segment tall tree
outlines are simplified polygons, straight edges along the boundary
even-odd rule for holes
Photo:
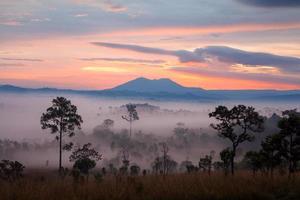
[[[230,140],[231,144],[232,151],[231,164],[231,170],[232,176],[234,173],[234,161],[236,154],[237,149],[240,144],[246,141],[253,141],[255,137],[253,133],[263,131],[263,125],[264,121],[263,117],[259,115],[259,113],[255,111],[255,108],[250,106],[248,107],[244,105],[239,105],[232,108],[233,109],[229,109],[225,106],[220,106],[216,107],[214,112],[209,113],[209,117],[213,117],[220,122],[216,124],[211,124],[211,127],[218,131],[220,137],[225,138]]]
[[[279,134],[283,136],[286,144],[286,148],[284,150],[283,148],[283,153],[289,164],[289,176],[293,173],[294,173],[297,167],[297,163],[300,159],[300,113],[299,111],[298,113],[296,109],[294,110],[287,110],[283,112],[283,118],[279,121],[278,126],[280,130]]]
[[[129,129],[130,136],[131,138],[132,132],[132,123],[137,120],[139,120],[138,112],[136,110],[136,105],[132,104],[126,104],[127,114],[128,115],[123,115],[122,118],[127,121],[129,122],[130,126],[130,131]]]
[[[62,167],[62,152],[63,148],[62,143],[63,137],[67,136],[70,137],[74,136],[75,132],[74,133],[75,128],[81,129],[81,123],[83,122],[81,116],[77,114],[77,108],[76,106],[71,104],[71,101],[63,97],[58,97],[52,100],[52,106],[47,109],[45,113],[42,114],[40,122],[41,122],[42,128],[43,129],[49,129],[51,130],[51,134],[55,134],[57,136],[55,137],[59,142],[59,172],[61,171]],[[69,149],[72,147],[72,143],[71,143],[67,145],[66,144],[65,149]]]

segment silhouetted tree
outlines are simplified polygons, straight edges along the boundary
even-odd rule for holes
[[[114,121],[110,119],[105,119],[102,123],[101,125],[95,127],[93,132],[95,133],[93,133],[97,138],[107,141],[111,141],[114,135],[113,131],[112,130],[112,129],[114,125]]]
[[[214,163],[213,161],[213,167],[215,171],[217,171],[221,170],[221,169],[225,171],[223,165],[224,165],[223,162],[219,161],[215,161]]]
[[[147,170],[145,169],[144,168],[142,172],[143,176],[146,176],[147,174]]]
[[[115,167],[114,166],[111,162],[109,165],[109,173],[112,175],[116,175],[117,173],[117,168]]]
[[[153,169],[156,173],[159,172],[164,175],[169,174],[167,173],[172,172],[176,170],[177,166],[177,162],[171,159],[172,158],[168,155],[169,149],[166,143],[164,142],[160,143],[159,144],[160,148],[161,146],[161,151],[163,155],[160,157],[156,157],[153,163],[152,162],[152,167]]]
[[[14,181],[22,177],[23,177],[23,171],[25,167],[24,166],[24,165],[17,161],[3,160],[0,163],[0,178],[7,181]]]
[[[300,113],[299,111],[298,113],[296,109],[294,110],[287,110],[283,112],[283,118],[279,121],[278,126],[280,130],[279,134],[283,136],[284,139],[286,144],[285,148],[282,149],[282,153],[288,162],[289,166],[288,168],[289,170],[289,176],[293,173],[294,173],[297,167],[297,163],[300,159]]]
[[[212,161],[214,153],[214,151],[213,151],[209,154],[211,155],[205,155],[205,157],[201,158],[200,157],[199,165],[199,169],[202,169],[203,171],[207,171],[210,176],[211,172],[212,166]]]
[[[112,128],[114,125],[114,121],[110,119],[105,119],[102,124],[102,126],[104,129],[108,129],[108,130]]]
[[[259,132],[263,131],[263,124],[264,120],[262,116],[260,116],[258,112],[255,111],[255,108],[251,107],[247,107],[243,105],[239,105],[232,108],[233,109],[229,109],[225,106],[217,106],[214,112],[209,113],[209,117],[213,117],[220,122],[216,124],[211,124],[211,127],[218,131],[220,137],[224,138],[229,139],[232,144],[231,170],[232,176],[234,173],[234,160],[236,153],[237,147],[242,143],[246,141],[253,141],[254,137],[253,132]]]
[[[129,122],[130,126],[129,132],[130,134],[130,138],[132,134],[132,123],[137,120],[139,120],[139,118],[138,114],[136,110],[136,105],[132,104],[128,104],[126,105],[127,111],[127,115],[123,115],[122,118],[125,120]]]
[[[261,161],[266,168],[268,172],[270,171],[272,178],[273,176],[273,172],[274,168],[280,164],[284,155],[284,149],[288,148],[287,147],[287,142],[285,141],[283,136],[279,134],[275,134],[267,136],[261,143],[262,148],[260,152],[260,159],[262,159]]]
[[[152,164],[152,168],[155,173],[159,173],[165,175],[172,172],[175,172],[178,164],[176,164],[178,163],[169,156],[166,156],[165,159],[162,155],[161,157],[156,157],[153,163]]]
[[[89,170],[93,169],[96,165],[96,162],[102,159],[102,155],[99,154],[95,149],[91,148],[91,143],[86,143],[88,144],[84,144],[81,148],[80,146],[75,149],[70,156],[70,162],[74,162],[73,168],[79,170],[81,174],[83,174],[87,176],[88,179],[89,171]]]
[[[168,149],[167,143],[163,142],[159,144],[161,146],[161,150],[163,154],[162,159],[163,157],[163,174],[166,174],[167,172],[167,165],[168,155],[169,147]]]
[[[106,168],[104,166],[101,170],[102,175],[105,176],[107,173]]]
[[[189,137],[188,139],[189,130],[190,129],[186,128],[185,124],[181,122],[178,122],[175,127],[173,133],[174,131],[175,138],[179,140],[181,144],[180,143],[180,147],[182,147],[186,149],[187,158],[189,156],[190,152],[189,139],[188,141]]]
[[[122,175],[127,175],[128,173],[128,169],[130,164],[129,157],[129,153],[127,149],[125,148],[123,148],[121,152],[122,153],[121,157],[122,155],[122,165],[119,170]]]
[[[250,167],[253,173],[253,176],[255,176],[256,172],[260,169],[262,168],[263,163],[262,158],[262,154],[261,156],[260,152],[252,151],[248,151],[245,155],[244,159],[248,167]]]
[[[191,161],[187,160],[183,161],[182,161],[179,166],[179,170],[184,172],[187,171],[188,171],[188,167],[193,165],[193,163]]]
[[[62,144],[62,140],[64,136],[68,136],[71,137],[75,134],[74,132],[75,128],[81,129],[81,123],[83,122],[81,116],[77,114],[77,108],[76,106],[71,104],[71,101],[70,101],[63,97],[56,97],[58,98],[52,100],[52,106],[47,109],[45,113],[42,114],[40,122],[41,122],[42,128],[43,129],[50,129],[52,134],[59,134],[55,136],[57,137],[56,138],[59,142],[59,172],[62,167],[62,151],[63,149]],[[72,143],[68,144],[72,146]]]
[[[131,166],[130,167],[130,175],[134,176],[139,175],[140,171],[140,167],[138,165],[134,164]]]
[[[233,154],[231,149],[229,148],[227,148],[223,150],[220,153],[220,157],[222,161],[222,167],[224,171],[225,175],[227,175],[230,167],[231,165],[232,158]]]

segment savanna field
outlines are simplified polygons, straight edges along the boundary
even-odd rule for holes
[[[251,172],[239,172],[233,177],[229,175],[225,177],[223,173],[214,172],[210,175],[203,173],[160,175],[132,176],[119,176],[107,175],[99,180],[91,176],[89,180],[75,182],[71,177],[65,177],[64,179],[58,178],[56,171],[30,170],[23,179],[12,183],[5,182],[1,182],[0,192],[1,200],[37,200],[41,199],[58,200],[68,199],[73,200],[127,200],[131,199],[136,200],[202,200],[274,200],[276,199],[285,200],[289,199],[296,200],[300,199],[300,182],[299,175],[295,175],[293,178],[289,178],[285,175],[276,175],[272,178],[265,175],[257,174],[254,178]]]

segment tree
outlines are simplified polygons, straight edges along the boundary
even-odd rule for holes
[[[173,132],[175,137],[180,143],[181,144],[177,147],[182,148],[186,149],[187,158],[190,154],[190,149],[189,140],[190,138],[188,137],[190,132],[188,128],[186,128],[185,124],[181,122],[178,122],[175,127]]]
[[[229,167],[230,167],[233,154],[231,149],[229,148],[227,148],[223,150],[220,153],[220,157],[222,161],[222,167],[225,173],[226,176],[228,173]]]
[[[182,161],[179,166],[179,170],[183,172],[190,172],[187,170],[191,167],[189,166],[193,166],[193,165],[192,161],[186,160],[184,161]]]
[[[95,167],[96,166],[96,162],[102,159],[102,155],[99,154],[95,149],[91,148],[91,143],[86,143],[88,144],[84,144],[81,148],[80,146],[75,149],[70,156],[69,160],[71,161],[69,162],[74,162],[73,168],[79,170],[81,174],[83,174],[87,176],[88,178],[89,172],[89,171]]]
[[[156,157],[153,163],[152,164],[152,168],[156,173],[160,172],[158,173],[165,175],[172,172],[175,172],[178,164],[176,163],[178,162],[174,161],[169,155],[165,157],[161,156],[162,157]]]
[[[201,158],[200,157],[199,165],[199,169],[202,169],[203,171],[207,171],[210,176],[211,172],[212,166],[212,161],[214,153],[214,151],[213,151],[209,154],[211,155],[205,155],[205,157]]]
[[[125,148],[124,147],[121,151],[122,157],[121,156],[122,161],[122,165],[119,170],[122,173],[120,174],[127,175],[129,166],[130,164],[129,157],[129,153],[127,149]]]
[[[216,124],[211,124],[211,127],[218,131],[220,137],[225,138],[230,140],[232,148],[231,166],[231,170],[232,176],[234,173],[234,160],[238,146],[242,143],[246,141],[253,141],[255,137],[253,133],[257,132],[261,132],[264,130],[263,127],[264,120],[262,116],[260,116],[258,112],[255,111],[255,108],[251,107],[247,107],[243,105],[239,105],[232,108],[233,109],[229,109],[225,106],[217,106],[214,112],[209,113],[209,117],[213,117],[220,122]]]
[[[176,170],[177,166],[177,162],[171,159],[172,158],[168,155],[169,149],[166,143],[164,142],[158,144],[161,148],[161,152],[164,154],[160,157],[156,157],[153,163],[152,164],[153,169],[155,172],[159,172],[164,175],[168,174],[168,173]]]
[[[300,159],[300,113],[299,111],[298,113],[296,109],[294,110],[287,110],[282,113],[283,114],[283,118],[279,121],[278,126],[280,130],[279,134],[282,135],[286,144],[285,148],[282,149],[282,152],[287,161],[288,161],[289,165],[288,170],[289,168],[289,176],[293,173],[294,173],[297,167],[297,163]]]
[[[102,129],[109,130],[114,126],[114,121],[110,119],[105,119],[102,124],[101,126],[104,128]]]
[[[114,125],[114,121],[110,119],[105,119],[102,124],[96,127],[95,127],[93,135],[94,134],[97,138],[107,140],[109,141],[112,138],[114,133],[113,133],[112,129]]]
[[[132,132],[132,123],[137,120],[139,120],[139,118],[138,114],[136,110],[136,105],[132,104],[128,104],[126,105],[127,111],[127,115],[123,115],[122,118],[130,123],[130,131],[129,129],[130,136],[131,138]]]
[[[287,148],[287,142],[285,141],[283,136],[279,134],[275,134],[267,136],[261,143],[262,148],[260,152],[260,159],[262,159],[262,163],[266,168],[268,172],[270,171],[272,178],[273,176],[273,171],[275,167],[279,165],[282,161],[282,157],[284,156],[284,152],[283,150]]]
[[[262,156],[260,152],[253,151],[249,151],[245,154],[244,159],[247,165],[248,166],[250,167],[253,173],[253,176],[255,176],[256,172],[260,169],[261,169],[263,164],[262,163]]]
[[[45,113],[42,114],[40,122],[41,122],[42,128],[43,129],[49,129],[51,130],[51,134],[57,134],[56,138],[59,142],[59,171],[61,171],[62,165],[62,151],[63,149],[62,145],[62,141],[63,137],[67,136],[71,137],[75,134],[74,132],[75,128],[81,129],[81,123],[83,122],[81,116],[77,114],[77,108],[76,106],[71,104],[71,101],[63,97],[56,97],[58,98],[52,100],[52,106],[47,109]],[[71,146],[72,148],[72,143],[71,143],[65,148],[70,149]]]
[[[25,167],[24,166],[24,165],[17,161],[3,160],[0,163],[0,178],[7,181],[13,181],[18,179],[22,177],[23,177],[23,171]]]
[[[134,164],[130,166],[130,174],[133,176],[139,175],[140,171],[140,167],[138,165]]]
[[[162,158],[163,160],[162,159],[163,163],[162,163],[163,165],[163,174],[166,174],[167,172],[167,167],[168,157],[168,153],[169,149],[166,143],[164,142],[163,142],[159,144],[161,146],[161,150],[163,154]]]

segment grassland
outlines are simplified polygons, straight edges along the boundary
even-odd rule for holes
[[[289,179],[285,176],[276,176],[273,178],[259,175],[254,178],[250,173],[244,172],[239,172],[233,177],[229,176],[225,177],[222,173],[214,173],[210,176],[202,173],[188,174],[174,174],[165,176],[157,175],[150,175],[134,177],[126,176],[106,176],[100,181],[96,181],[92,176],[88,181],[74,182],[70,176],[62,180],[56,176],[55,172],[43,171],[36,171],[38,172],[27,174],[23,179],[11,183],[5,182],[0,182],[0,199],[3,200],[94,200],[156,200],[194,200],[198,199],[209,200],[253,200],[267,200],[280,199],[285,200],[289,199],[300,200],[300,178],[298,174],[294,178]]]

